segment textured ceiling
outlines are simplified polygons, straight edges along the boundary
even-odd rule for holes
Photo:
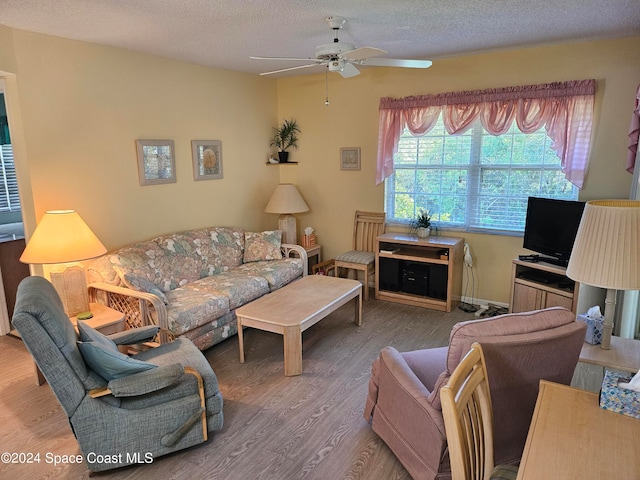
[[[332,42],[333,34],[324,20],[327,16],[340,15],[349,19],[340,34],[341,41],[384,49],[390,58],[433,59],[475,52],[563,42],[640,34],[640,0],[296,0],[0,0],[0,25],[133,50],[231,70],[253,73],[294,66],[292,62],[250,60],[249,55],[306,57],[314,56],[315,45]],[[297,75],[320,72],[318,67],[292,72]]]

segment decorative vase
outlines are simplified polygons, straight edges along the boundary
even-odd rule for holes
[[[288,163],[289,152],[285,151],[279,151],[278,154],[279,159],[279,163]]]
[[[417,233],[418,237],[423,238],[425,238],[429,236],[430,234],[430,228],[423,227],[419,227],[417,230]]]

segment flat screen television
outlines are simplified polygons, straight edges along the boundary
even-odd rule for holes
[[[533,197],[529,197],[524,232],[523,247],[546,256],[540,258],[540,260],[563,266],[567,266],[584,208],[585,202],[552,199]]]

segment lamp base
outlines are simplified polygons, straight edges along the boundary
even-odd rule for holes
[[[616,305],[616,295],[617,291],[614,289],[607,289],[605,303],[603,329],[601,348],[606,350],[611,349],[611,341]]]
[[[50,271],[50,280],[62,300],[64,311],[70,317],[76,316],[80,313],[89,311],[89,305],[85,270],[83,266],[75,264],[73,265],[59,265]]]
[[[297,245],[297,224],[296,219],[293,215],[289,214],[283,214],[279,216],[278,223],[278,227],[282,232],[282,243],[292,244]]]

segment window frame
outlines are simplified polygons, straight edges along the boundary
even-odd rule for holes
[[[430,210],[434,217],[433,223],[436,228],[463,232],[519,236],[523,235],[527,200],[528,196],[542,196],[548,198],[559,198],[569,200],[578,200],[579,189],[563,176],[560,159],[550,147],[552,141],[543,129],[528,134],[521,132],[514,124],[502,136],[512,137],[512,143],[509,153],[509,163],[482,163],[483,138],[494,137],[483,128],[481,122],[477,119],[466,131],[456,134],[448,134],[440,117],[433,129],[422,135],[413,135],[405,126],[398,143],[398,151],[402,152],[402,140],[411,137],[417,138],[415,153],[415,163],[397,163],[398,153],[394,154],[394,173],[385,179],[384,196],[384,204],[388,224],[398,226],[407,227],[414,216],[424,209]],[[562,174],[565,188],[570,192],[566,195],[545,195],[540,192],[528,193],[524,196],[519,196],[509,193],[509,197],[523,214],[518,220],[520,227],[498,228],[479,224],[482,180],[483,171],[514,170],[525,170],[529,172],[538,172],[541,186],[546,172],[554,172]],[[409,192],[414,202],[414,212],[411,218],[403,219],[395,216],[396,174],[398,170],[414,171],[452,171],[457,169],[466,171],[466,192],[464,196],[465,210],[463,223],[438,221],[439,212],[419,204],[415,199],[419,195],[423,197],[434,196],[443,197],[442,193],[418,193],[416,186],[417,182],[414,178],[413,191]],[[436,164],[420,163],[420,139],[427,137],[444,138],[443,145],[448,137],[457,137],[465,135],[470,138],[469,155],[469,162],[446,165],[443,160]],[[539,135],[545,133],[544,145],[540,146],[542,157],[537,163],[513,163],[513,140],[516,136]],[[554,162],[548,162],[549,155],[554,158]]]

